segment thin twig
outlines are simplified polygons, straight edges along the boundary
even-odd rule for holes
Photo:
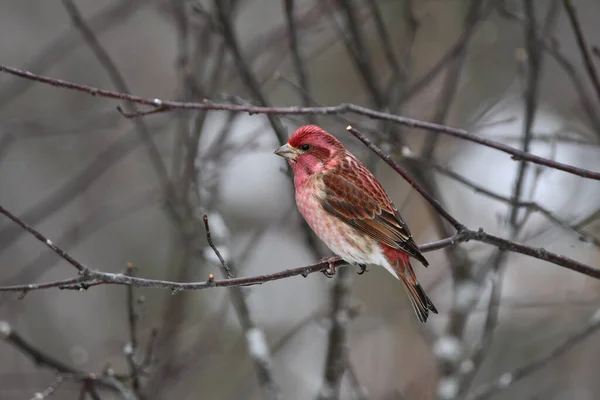
[[[79,272],[83,274],[87,271],[87,267],[82,264],[67,253],[57,246],[49,239],[30,226],[22,220],[11,213],[0,205],[0,213],[4,215],[18,225],[37,239],[42,242],[53,251],[76,268]]]
[[[218,258],[221,264],[226,272],[228,278],[233,280],[234,276],[230,267],[224,259],[219,251],[216,247],[212,239],[210,229],[208,217],[207,215],[204,215],[203,218],[206,234],[206,238],[209,245],[215,254]]]

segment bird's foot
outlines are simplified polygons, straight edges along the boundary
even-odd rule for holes
[[[370,271],[367,268],[366,264],[359,264],[360,270],[361,271],[356,274],[360,275],[365,274],[363,273]]]
[[[334,274],[335,276],[336,270],[335,263],[339,261],[341,257],[335,256],[330,256],[332,257],[327,257],[322,259],[321,261],[322,263],[326,262],[328,264],[328,268],[324,270],[320,271],[328,278],[333,278]]]

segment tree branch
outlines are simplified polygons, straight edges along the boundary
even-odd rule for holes
[[[207,100],[200,103],[190,102],[170,101],[146,98],[134,95],[106,90],[62,80],[36,75],[30,72],[0,64],[0,70],[9,74],[55,86],[82,92],[95,96],[129,101],[154,107],[164,107],[170,110],[174,109],[246,112],[250,114],[281,115],[303,115],[307,114],[326,115],[335,115],[351,113],[364,116],[378,120],[387,120],[405,126],[427,130],[465,140],[498,150],[511,155],[513,160],[522,160],[552,168],[589,179],[600,180],[600,172],[593,171],[558,162],[550,159],[534,155],[493,140],[474,135],[466,130],[409,118],[382,112],[353,104],[346,103],[335,106],[317,107],[264,107],[245,104],[241,105],[221,103],[214,103]]]

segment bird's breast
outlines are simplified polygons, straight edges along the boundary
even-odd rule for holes
[[[348,262],[356,264],[366,264],[375,263],[380,265],[381,249],[378,243],[374,240],[325,210],[322,205],[323,198],[325,191],[323,182],[316,179],[314,181],[310,181],[296,189],[296,200],[299,211],[316,235],[336,254]]]

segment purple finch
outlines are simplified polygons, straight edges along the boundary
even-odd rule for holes
[[[418,319],[423,323],[427,320],[429,312],[437,313],[436,308],[425,293],[418,281],[410,262],[411,255],[425,266],[429,265],[415,243],[407,226],[381,185],[372,173],[333,136],[316,125],[305,125],[296,130],[285,145],[281,146],[275,153],[287,160],[294,174],[295,196],[298,209],[314,232],[330,249],[347,263],[360,266],[363,272],[368,264],[381,265],[403,283]]]

